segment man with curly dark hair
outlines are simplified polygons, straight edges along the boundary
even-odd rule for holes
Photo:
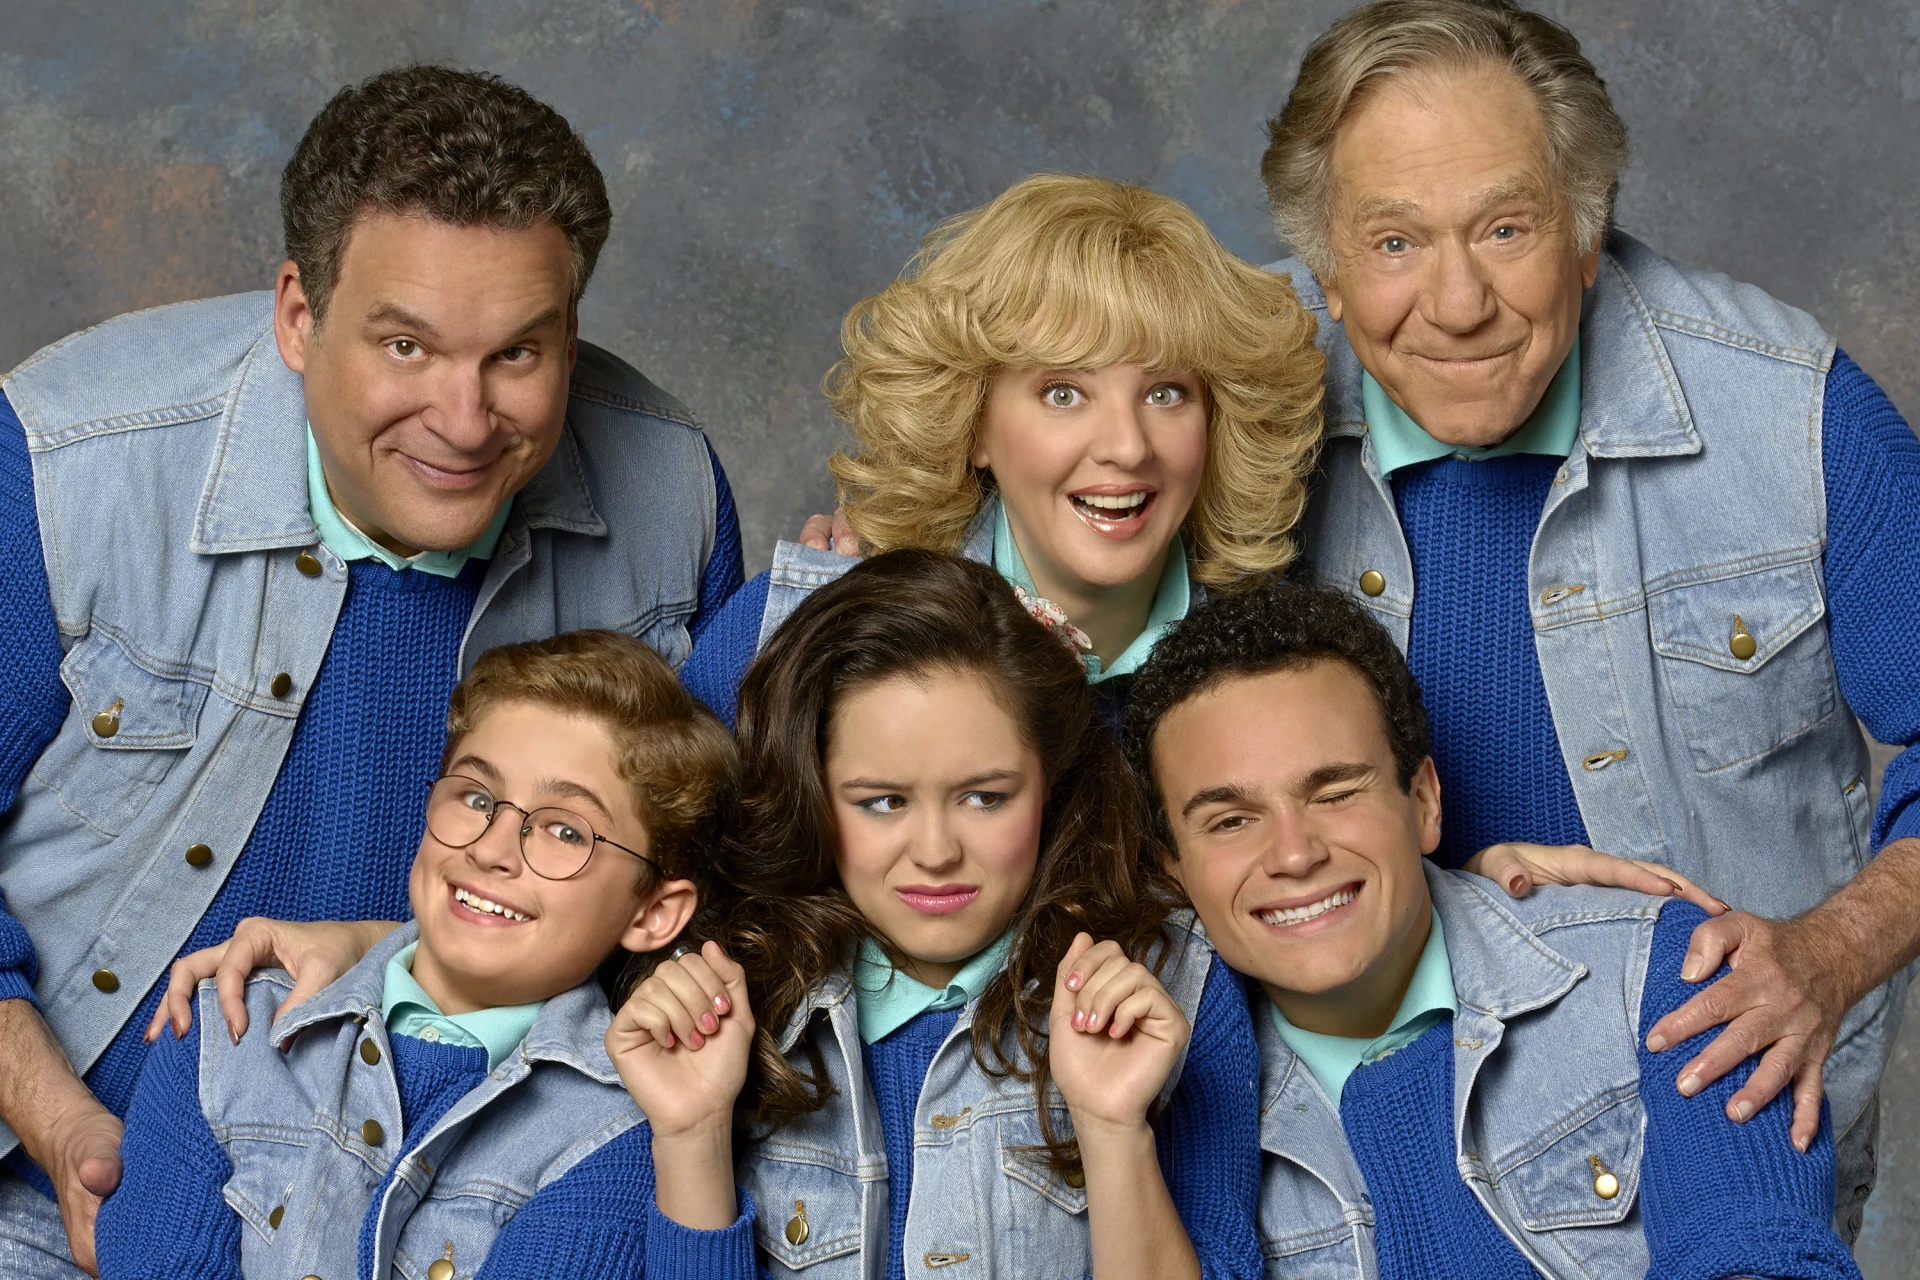
[[[1138,675],[1126,714],[1127,753],[1147,783],[1169,861],[1222,959],[1248,978],[1261,1059],[1263,1181],[1259,1229],[1270,1271],[1289,1275],[1400,1278],[1655,1275],[1858,1276],[1832,1224],[1835,1150],[1827,1118],[1803,1151],[1788,1141],[1793,1100],[1780,1095],[1741,1126],[1721,1111],[1755,1067],[1753,1059],[1691,1098],[1674,1087],[1684,1056],[1648,1052],[1646,1029],[1701,987],[1682,978],[1689,937],[1705,913],[1689,901],[1591,887],[1547,888],[1516,902],[1485,880],[1426,860],[1441,844],[1441,796],[1418,686],[1390,635],[1358,604],[1331,589],[1288,583],[1210,601],[1166,634]]]
[[[120,1178],[119,1135],[162,979],[177,956],[224,941],[243,917],[390,919],[406,913],[408,856],[441,748],[447,692],[486,648],[597,626],[640,637],[677,666],[701,621],[741,580],[737,527],[724,476],[695,420],[675,401],[613,355],[579,341],[577,307],[612,221],[603,178],[583,140],[553,108],[491,75],[414,65],[341,90],[313,121],[283,174],[286,252],[271,291],[193,302],[118,318],[45,349],[7,377],[0,403],[0,763],[0,1252],[0,1274],[68,1277],[93,1267],[93,1213]]]

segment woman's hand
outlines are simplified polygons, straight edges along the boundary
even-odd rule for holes
[[[626,1088],[652,1125],[657,1207],[665,1217],[693,1230],[720,1230],[732,1225],[738,1214],[731,1148],[732,1111],[747,1074],[755,1028],[742,970],[715,941],[707,941],[699,952],[664,962],[636,988],[614,1018],[605,1036],[606,1048]]]
[[[837,507],[831,517],[821,514],[813,514],[804,523],[798,539],[801,544],[820,551],[832,550],[849,557],[858,557],[861,551],[859,539],[847,520],[844,508]]]
[[[1116,942],[1094,943],[1089,934],[1079,933],[1058,967],[1050,1020],[1049,1055],[1052,1077],[1067,1103],[1078,1133],[1092,1126],[1133,1129],[1145,1127],[1148,1111],[1187,1045],[1191,1030],[1186,1018],[1162,985],[1145,966],[1129,960]]]
[[[1464,870],[1498,882],[1513,898],[1524,898],[1538,885],[1587,885],[1624,888],[1655,896],[1677,896],[1694,903],[1713,916],[1728,912],[1728,906],[1673,869],[1653,862],[1621,858],[1578,845],[1550,846],[1516,842],[1490,846],[1467,861]]]
[[[244,990],[247,977],[258,969],[276,967],[286,970],[296,983],[274,1016],[303,1002],[347,972],[399,924],[392,921],[328,922],[301,923],[250,917],[242,920],[229,941],[185,955],[172,964],[166,991],[144,1035],[145,1042],[155,1042],[162,1027],[170,1021],[176,1038],[183,1038],[191,1026],[198,982],[208,977],[215,977],[220,1005],[235,1041],[248,1029]]]

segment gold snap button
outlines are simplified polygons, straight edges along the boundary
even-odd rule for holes
[[[1740,616],[1736,614],[1734,618],[1734,627],[1729,646],[1730,653],[1737,659],[1743,661],[1751,659],[1757,651],[1757,643]]]
[[[319,559],[310,552],[302,552],[296,557],[295,566],[299,573],[310,578],[319,576],[322,572],[323,567]]]
[[[1377,570],[1367,570],[1360,576],[1359,583],[1362,592],[1369,597],[1377,597],[1384,593],[1386,585],[1385,577]]]
[[[269,1226],[274,1229],[279,1229],[284,1219],[285,1207],[281,1205],[274,1208],[268,1216]]]
[[[1600,1160],[1596,1155],[1589,1155],[1589,1162],[1594,1175],[1593,1182],[1593,1189],[1596,1196],[1604,1200],[1611,1200],[1618,1195],[1620,1188],[1619,1180]]]
[[[117,698],[108,708],[96,714],[92,719],[92,727],[95,735],[101,738],[110,738],[117,734],[120,724],[120,713],[124,705],[123,700]]]
[[[190,846],[184,856],[186,863],[194,868],[203,868],[210,864],[213,859],[213,853],[210,847],[205,844],[196,843]]]
[[[316,1275],[309,1275],[302,1278],[302,1280],[322,1280],[322,1278]]]
[[[1073,1168],[1063,1174],[1063,1180],[1067,1186],[1076,1189],[1082,1189],[1087,1185],[1083,1168]]]
[[[120,982],[116,974],[107,969],[99,969],[92,975],[92,984],[101,992],[111,994],[117,991],[120,986]]]
[[[272,696],[285,699],[292,687],[292,678],[289,673],[281,672],[273,677],[269,686]]]
[[[784,1234],[788,1244],[796,1247],[804,1244],[810,1234],[804,1201],[796,1199],[794,1214],[785,1225]]]
[[[371,1147],[381,1146],[384,1142],[384,1129],[377,1121],[369,1119],[361,1127],[361,1135],[365,1143]]]
[[[430,1264],[426,1272],[427,1280],[453,1280],[455,1269],[453,1258],[453,1243],[448,1240],[443,1256]]]
[[[372,1039],[368,1038],[361,1042],[359,1053],[363,1061],[370,1066],[377,1065],[381,1059],[380,1049]]]

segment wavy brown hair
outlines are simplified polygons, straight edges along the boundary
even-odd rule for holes
[[[1005,582],[988,567],[928,551],[901,550],[874,556],[810,595],[773,637],[745,678],[739,704],[740,791],[713,869],[725,904],[719,933],[731,955],[744,966],[757,1025],[754,1061],[741,1104],[744,1118],[762,1134],[822,1106],[829,1096],[824,1064],[808,1038],[804,1070],[780,1052],[778,1039],[821,982],[846,965],[863,937],[874,936],[899,963],[898,951],[873,932],[842,886],[836,869],[837,830],[824,778],[824,760],[836,704],[853,690],[890,678],[949,672],[981,677],[1043,763],[1048,785],[1035,878],[1016,915],[1007,965],[982,995],[972,1030],[974,1059],[983,1070],[1033,1082],[1048,1163],[1064,1172],[1078,1166],[1077,1144],[1054,1129],[1045,1094],[1049,1078],[1046,1031],[1056,968],[1078,931],[1118,942],[1132,959],[1159,962],[1161,925],[1179,900],[1147,838],[1143,798],[1096,706],[1081,665],[1065,646],[1025,612]]]

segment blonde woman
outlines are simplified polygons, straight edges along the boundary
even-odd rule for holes
[[[857,447],[830,460],[847,523],[865,554],[910,547],[947,551],[990,564],[1017,589],[1030,610],[1076,649],[1110,716],[1157,637],[1210,590],[1237,591],[1286,569],[1318,439],[1324,360],[1289,282],[1236,259],[1184,205],[1149,190],[1090,177],[1040,174],[935,229],[900,279],[855,307],[842,326],[845,356],[827,377],[827,394]],[[681,675],[691,689],[731,723],[739,683],[757,651],[808,593],[845,572],[853,560],[833,550],[782,541],[770,569],[737,593],[706,630]]]

